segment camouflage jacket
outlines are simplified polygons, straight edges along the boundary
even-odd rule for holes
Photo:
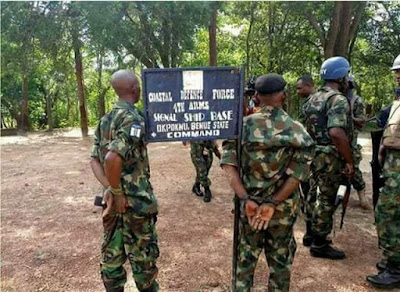
[[[241,168],[243,179],[243,183],[249,195],[256,196],[265,197],[273,195],[283,183],[289,175],[303,181],[308,179],[309,171],[309,166],[312,162],[314,151],[314,143],[312,139],[301,124],[295,121],[283,110],[275,107],[268,106],[264,106],[260,112],[244,117],[241,144]],[[221,165],[227,164],[238,167],[238,158],[236,146],[236,141],[230,140],[223,143],[223,152],[221,161]]]
[[[348,98],[350,106],[350,110],[352,118],[354,118],[361,119],[365,121],[365,104],[360,96],[356,95],[357,94],[353,94],[349,97],[348,95]],[[353,133],[352,141],[351,143],[353,148],[357,146],[357,142],[358,134],[361,130],[354,122]]]
[[[310,100],[311,95],[306,98],[305,99],[300,109],[299,116],[298,115],[298,120],[303,124],[304,124],[306,119],[306,115],[305,110],[307,102]]]
[[[347,98],[343,96],[341,92],[328,87],[324,87],[312,95],[304,106],[305,120],[305,125],[308,132],[314,140],[317,146],[317,150],[338,155],[338,152],[335,147],[332,140],[329,135],[329,129],[337,127],[344,129],[350,141],[352,138],[353,124],[350,113],[349,104]]]
[[[153,214],[157,213],[158,206],[150,181],[150,171],[146,145],[144,142],[144,131],[145,127],[144,118],[139,110],[131,104],[120,100],[115,105],[112,111],[103,117],[100,121],[94,133],[94,142],[91,154],[92,157],[99,158],[100,162],[104,165],[104,158],[108,151],[113,151],[119,154],[124,160],[121,176],[121,187],[126,195],[130,206],[137,213],[143,215]]]

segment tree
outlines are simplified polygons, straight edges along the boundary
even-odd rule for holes
[[[216,35],[217,27],[218,4],[218,2],[211,2],[210,5],[210,16],[209,37],[209,65],[212,66],[217,66],[217,39]]]
[[[335,56],[341,56],[349,58],[351,55],[353,47],[357,34],[359,25],[364,13],[367,2],[335,1],[336,2],[316,3],[318,2],[308,3],[301,3],[301,6],[306,5],[306,9],[302,8],[303,12],[311,25],[317,34],[325,59]],[[326,7],[322,7],[322,12],[320,9],[322,5],[331,7],[333,4],[333,9],[327,9]],[[329,29],[324,25],[328,21],[329,23]],[[330,13],[325,13],[329,11],[333,11]]]

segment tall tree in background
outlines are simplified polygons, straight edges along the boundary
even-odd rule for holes
[[[88,136],[88,123],[86,107],[86,102],[84,88],[83,65],[82,58],[82,54],[81,50],[83,45],[81,39],[80,32],[82,29],[79,24],[81,23],[80,17],[80,10],[74,5],[78,3],[71,3],[68,13],[70,18],[70,25],[72,41],[72,45],[74,53],[75,66],[75,70],[77,86],[77,93],[79,100],[79,107],[81,122],[80,121],[82,136]]]
[[[217,27],[218,4],[218,3],[219,2],[210,2],[210,15],[209,36],[209,65],[212,66],[217,66],[217,39],[216,35]]]
[[[306,16],[310,24],[317,34],[322,48],[325,59],[335,56],[341,56],[349,58],[351,55],[358,30],[359,25],[365,10],[366,2],[340,1],[334,1],[336,2],[319,3],[315,2],[304,4],[306,3],[301,3],[301,9],[304,10]],[[329,15],[325,14],[330,10],[326,9],[322,10],[326,13],[319,13],[322,11],[316,8],[321,5],[333,5],[332,13]],[[325,24],[328,20],[329,24],[328,30]],[[306,9],[304,9],[304,5],[308,5]]]

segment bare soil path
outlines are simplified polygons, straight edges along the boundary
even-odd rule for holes
[[[26,292],[33,291],[103,291],[99,273],[99,255],[102,238],[101,215],[100,210],[93,206],[93,197],[101,189],[92,174],[89,165],[89,156],[92,138],[81,139],[77,130],[44,134],[31,134],[26,137],[1,137],[1,287],[3,292],[10,291]],[[158,143],[149,145],[152,179],[152,183],[160,204],[158,227],[161,254],[159,261],[159,281],[163,291],[228,291],[230,283],[232,239],[232,193],[216,158],[211,172],[213,199],[210,204],[206,204],[190,193],[195,172],[190,160],[189,148],[183,147],[181,143]],[[298,247],[292,271],[291,291],[313,291],[317,292],[340,291],[375,291],[365,281],[365,276],[375,272],[375,263],[380,259],[375,228],[373,224],[373,213],[360,209],[354,192],[348,210],[344,229],[336,232],[335,244],[347,252],[347,260],[334,262],[310,257],[308,249],[301,245],[304,228],[303,217],[299,217],[295,230]],[[367,195],[371,197],[371,184],[369,162],[372,150],[366,135],[359,140],[364,146],[365,157],[361,165],[367,181]],[[256,272],[256,291],[266,291],[267,268],[263,255]]]

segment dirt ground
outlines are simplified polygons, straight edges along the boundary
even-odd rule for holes
[[[92,137],[81,139],[77,130],[44,134],[31,134],[26,137],[1,137],[1,291],[104,291],[99,274],[99,256],[102,237],[101,214],[99,209],[93,206],[94,195],[101,189],[88,167]],[[159,260],[159,281],[162,291],[229,291],[231,275],[232,234],[232,192],[215,158],[211,173],[213,200],[208,205],[191,193],[194,171],[190,159],[189,147],[185,148],[181,143],[157,143],[149,145],[149,153],[153,187],[160,204],[159,220],[157,224],[161,254]],[[375,291],[365,282],[365,276],[376,272],[375,264],[380,258],[372,211],[363,211],[359,205],[353,192],[343,230],[337,230],[334,241],[336,246],[346,251],[348,259],[341,261],[330,261],[310,257],[308,249],[302,246],[301,241],[305,229],[303,218],[299,217],[294,230],[298,247],[292,271],[291,291],[341,291]],[[367,182],[367,194],[371,197],[371,184],[369,163],[371,152],[369,139],[363,138],[361,142],[364,146],[364,158],[362,166]],[[255,291],[265,291],[268,271],[263,255],[256,270]]]

